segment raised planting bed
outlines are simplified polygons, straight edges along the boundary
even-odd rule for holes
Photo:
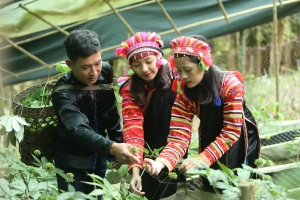
[[[273,161],[274,166],[269,166],[259,167],[259,171],[263,173],[271,176],[275,184],[284,187],[288,192],[288,197],[292,199],[299,199],[300,195],[300,147],[300,141],[299,139],[300,129],[295,129],[297,130],[293,130],[282,132],[278,132],[275,134],[270,134],[261,138],[262,146],[260,156],[263,160],[268,160]]]

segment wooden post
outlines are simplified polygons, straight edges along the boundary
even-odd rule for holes
[[[241,191],[241,196],[240,200],[253,200],[253,195],[254,187],[253,183],[245,182],[246,181],[242,181],[239,183],[239,187]]]
[[[274,58],[275,72],[276,90],[276,102],[277,100],[276,109],[276,117],[278,120],[279,104],[280,104],[279,99],[279,69],[278,56],[279,58],[278,51],[278,38],[277,21],[277,4],[276,0],[273,0],[273,32],[274,50]]]
[[[2,75],[2,69],[1,71],[2,68],[0,64],[0,96],[3,97],[3,83],[2,80],[3,82]],[[0,112],[1,114],[1,110]]]
[[[0,97],[3,97],[3,86],[2,79],[3,81],[2,76],[1,64],[0,67]],[[4,143],[2,144],[4,145],[0,144],[1,149],[3,147],[5,147],[6,139],[6,135],[2,135],[4,136],[0,136],[0,141]],[[4,115],[4,110],[2,106],[1,107],[0,111],[0,115],[1,117],[3,113]],[[5,128],[4,126],[1,128]],[[1,103],[1,98],[0,101]],[[3,137],[3,141],[2,139]]]

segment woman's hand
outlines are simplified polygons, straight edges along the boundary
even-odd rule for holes
[[[145,158],[144,161],[144,167],[146,171],[147,172],[151,175],[158,175],[165,166],[164,164],[158,161],[155,161],[151,159]]]
[[[140,195],[144,195],[145,193],[146,192],[142,192],[142,182],[140,174],[139,176],[140,169],[136,167],[133,167],[132,170],[132,178],[130,182],[130,190],[134,193]]]
[[[204,168],[207,168],[208,166],[207,164],[198,158],[194,157],[196,158],[191,158],[185,159],[181,165],[178,169],[184,173],[188,170],[194,168],[196,166]]]
[[[121,165],[116,158],[112,163],[112,167],[117,170],[121,167]]]

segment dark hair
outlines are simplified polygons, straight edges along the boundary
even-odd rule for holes
[[[76,62],[77,61],[79,57],[85,58],[91,55],[100,51],[100,42],[101,40],[99,36],[96,32],[88,30],[75,30],[69,33],[71,34],[65,39],[64,44],[68,57],[72,62]]]
[[[154,79],[154,83],[157,92],[162,98],[166,93],[171,92],[171,84],[168,66],[166,65],[162,65],[160,69],[158,69],[158,71]],[[147,105],[147,96],[145,90],[145,86],[146,84],[144,80],[136,74],[132,75],[131,80],[130,92],[132,96],[137,102],[143,106]],[[121,86],[120,90],[121,92],[122,87],[125,85]]]
[[[185,84],[184,89],[187,97],[191,99],[197,103],[204,104],[210,104],[215,105],[215,102],[218,98],[220,93],[221,87],[221,79],[223,75],[224,74],[220,71],[216,70],[214,65],[213,65],[209,67],[208,71],[204,71],[204,76],[201,82],[201,85],[200,83],[194,87],[192,88],[188,88]],[[204,36],[198,35],[193,35],[189,37],[192,37],[201,41],[207,42]],[[197,64],[199,64],[200,60],[195,56],[187,56],[191,61]]]

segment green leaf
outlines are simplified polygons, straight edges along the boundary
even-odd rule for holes
[[[20,124],[24,125],[28,125],[24,118],[17,115],[14,116],[14,117]]]
[[[17,180],[11,183],[10,184],[11,187],[23,192],[25,191],[27,187],[26,187],[25,183],[21,180],[19,180],[21,179]]]
[[[120,173],[116,170],[109,170],[109,172],[107,173],[105,177],[111,184],[115,184],[119,183],[121,178]]]
[[[70,184],[68,184],[68,192],[76,192],[75,188]]]
[[[11,132],[12,130],[12,117],[10,114],[5,123],[6,124],[2,124],[5,126],[7,132]]]
[[[15,132],[11,131],[13,132],[9,132],[7,136],[7,140],[6,143],[7,141],[6,146],[8,147],[9,146],[9,142],[14,146],[16,146],[16,139]]]
[[[10,115],[3,115],[5,116],[1,116],[0,119],[0,124],[4,125],[4,127],[7,121],[10,117]]]
[[[36,165],[40,167],[43,167],[42,163],[35,155],[31,154],[35,161],[37,162]]]
[[[14,116],[11,117],[12,128],[13,128],[15,132],[18,132],[20,129],[20,125],[17,120],[16,120]]]
[[[19,142],[21,142],[23,140],[24,136],[24,126],[20,126],[20,130],[17,132],[15,132],[15,135]]]
[[[0,187],[3,191],[4,193],[9,195],[11,191],[10,190],[9,186],[7,185],[9,185],[8,181],[2,178],[0,180]]]
[[[74,193],[73,198],[77,200],[78,199],[79,200],[83,199],[87,199],[94,200],[95,198],[86,194],[85,194],[82,192],[78,191]]]
[[[96,189],[89,193],[90,196],[97,196],[105,194],[104,190],[100,189]]]
[[[57,200],[66,200],[72,197],[74,193],[72,192],[65,192],[61,193],[58,197],[57,195]]]
[[[31,177],[31,178],[28,183],[28,190],[30,191],[34,191],[36,188],[38,184],[38,181],[35,179]]]
[[[59,62],[61,63],[57,63],[56,66],[56,70],[60,72],[65,73],[70,71],[70,69],[65,62]]]
[[[216,188],[221,189],[229,189],[230,187],[230,185],[226,184],[223,182],[217,182],[216,187]]]
[[[39,190],[41,190],[47,188],[48,184],[45,180],[44,182],[39,182],[36,189]]]
[[[47,197],[46,199],[46,195],[45,197],[40,197],[39,200],[47,200],[45,199],[50,200],[56,200],[56,198],[51,196],[47,196]]]
[[[251,175],[249,171],[239,168],[237,169],[237,173],[240,178],[240,180],[245,181],[249,180],[249,179]]]

